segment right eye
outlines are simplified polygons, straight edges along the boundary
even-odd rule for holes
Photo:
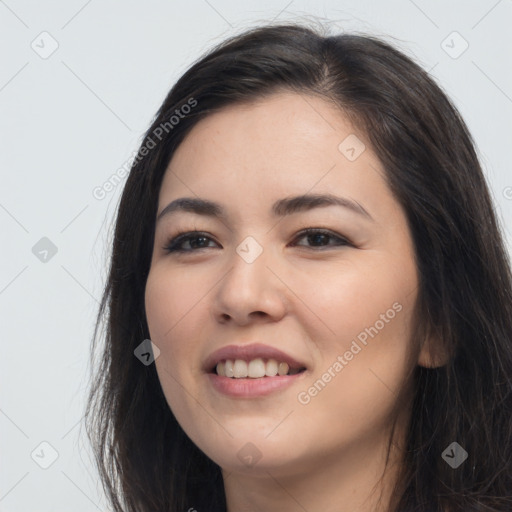
[[[199,231],[189,231],[180,233],[168,241],[163,248],[167,253],[171,253],[178,252],[178,253],[195,252],[198,250],[210,248],[207,245],[208,241],[214,241],[204,233]],[[190,248],[182,248],[185,243],[189,244]]]

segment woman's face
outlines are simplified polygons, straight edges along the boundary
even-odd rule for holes
[[[153,255],[146,288],[145,303],[151,340],[161,350],[155,364],[169,406],[188,436],[208,456],[227,471],[254,472],[272,470],[273,475],[305,471],[332,460],[350,460],[354,469],[374,458],[387,439],[393,407],[404,408],[397,397],[409,368],[413,311],[418,283],[412,243],[404,213],[385,183],[383,167],[364,138],[337,109],[320,98],[282,92],[249,105],[229,107],[200,121],[178,148],[166,172],[159,196],[158,215],[177,198],[214,202],[218,207],[170,208],[157,221]],[[202,232],[176,243],[171,253],[165,248],[179,232]],[[339,204],[322,199],[287,200],[308,195],[338,197]],[[293,370],[291,375],[279,375],[287,371],[286,361]],[[305,228],[322,231],[303,234]],[[220,361],[219,376],[214,366]]]

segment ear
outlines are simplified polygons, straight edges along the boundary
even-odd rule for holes
[[[445,365],[451,359],[452,355],[441,339],[430,335],[424,342],[421,348],[418,358],[418,365],[427,368],[437,368]]]

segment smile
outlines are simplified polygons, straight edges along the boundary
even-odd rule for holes
[[[289,364],[285,362],[280,362],[272,358],[265,360],[262,358],[256,358],[249,361],[238,359],[233,360],[229,359],[221,361],[217,364],[215,369],[218,376],[226,377],[236,379],[242,379],[246,378],[255,379],[267,377],[271,377],[293,375],[300,373],[306,368],[291,368]]]

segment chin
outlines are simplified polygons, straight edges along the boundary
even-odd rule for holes
[[[227,471],[233,471],[253,474],[256,472],[283,469],[289,464],[293,467],[299,454],[295,452],[297,445],[292,441],[290,435],[285,439],[273,432],[268,439],[254,431],[246,428],[243,435],[227,439],[224,444],[208,445],[198,446],[206,455],[222,468]],[[272,429],[266,429],[267,434]],[[275,435],[274,439],[270,438]]]

